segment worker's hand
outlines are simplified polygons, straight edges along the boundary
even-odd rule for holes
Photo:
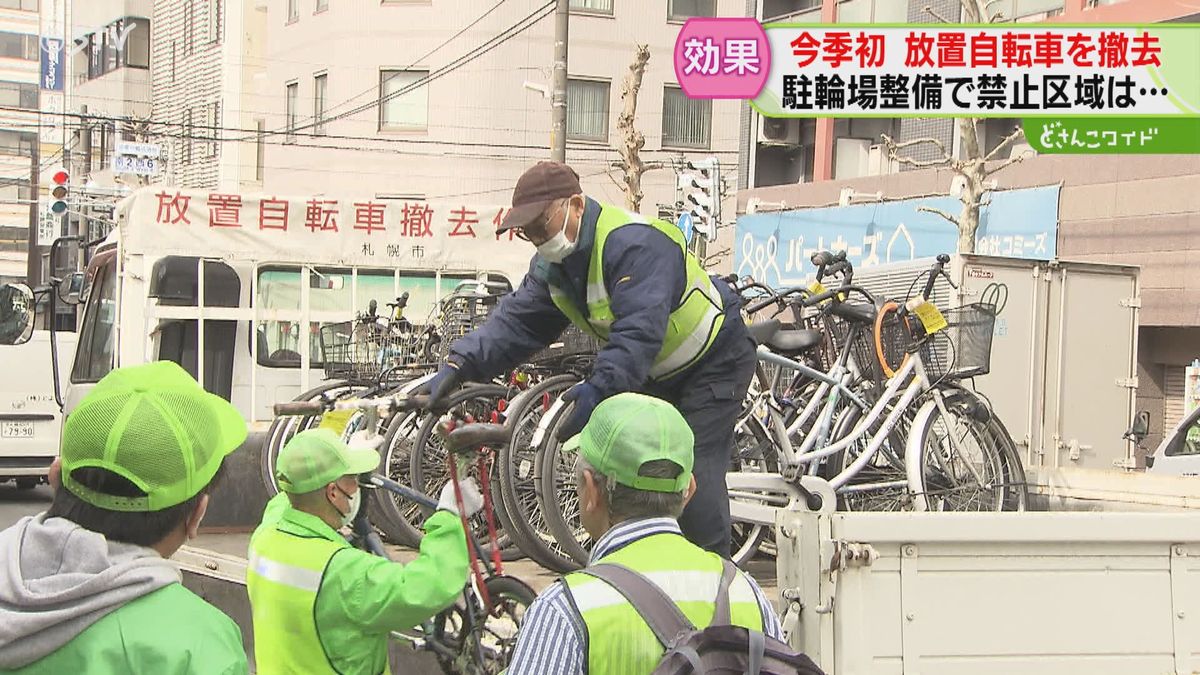
[[[451,361],[443,365],[430,380],[416,389],[415,394],[427,394],[430,398],[430,410],[439,414],[445,412],[447,408],[446,401],[450,394],[459,388],[462,382],[462,377],[459,364]]]
[[[565,422],[558,428],[557,437],[560,442],[564,442],[579,433],[587,422],[596,406],[604,399],[600,390],[589,382],[585,381],[574,386],[563,395],[563,400],[575,403],[571,413]]]
[[[483,506],[483,499],[480,491],[474,479],[469,477],[459,482],[462,495],[463,507],[466,512],[466,517],[470,518],[479,512]],[[453,481],[449,481],[442,489],[438,505],[438,510],[445,510],[459,515],[458,506]]]
[[[352,449],[369,449],[376,450],[382,445],[383,437],[376,433],[370,433],[366,430],[360,430],[352,434],[347,443],[348,447]]]

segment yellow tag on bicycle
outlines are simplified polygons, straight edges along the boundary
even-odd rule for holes
[[[926,300],[915,299],[907,303],[909,311],[916,315],[922,324],[927,334],[931,335],[947,327],[948,324],[945,318],[935,305]]]
[[[819,281],[815,281],[809,286],[809,290],[815,295],[819,295],[828,291]]]
[[[348,409],[346,410],[334,410],[326,412],[323,416],[318,428],[328,429],[342,437],[350,421],[358,411],[355,409]]]

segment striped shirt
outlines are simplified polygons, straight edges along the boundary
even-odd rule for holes
[[[507,671],[508,675],[583,675],[587,660],[585,645],[586,629],[583,620],[572,604],[564,583],[560,580],[549,587],[528,608],[513,658]],[[652,518],[619,523],[600,538],[593,549],[589,562],[593,563],[628,544],[651,535],[667,533],[681,534],[677,520],[670,518]],[[783,641],[783,630],[778,616],[760,587],[748,574],[743,574],[756,598],[763,617],[764,632],[769,636]]]

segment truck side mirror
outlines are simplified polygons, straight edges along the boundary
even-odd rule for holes
[[[83,293],[87,275],[83,272],[75,272],[63,279],[57,286],[58,299],[68,305],[78,305],[82,303],[83,299]]]
[[[1126,433],[1124,437],[1135,442],[1136,444],[1140,444],[1148,435],[1150,418],[1149,412],[1144,410],[1137,413],[1131,427]]]
[[[0,288],[0,345],[18,345],[23,344],[31,338],[34,326],[35,306],[33,294],[30,288],[24,284],[6,284]]]

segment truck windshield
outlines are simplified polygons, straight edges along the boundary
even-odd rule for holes
[[[117,257],[113,255],[101,265],[94,278],[83,321],[71,377],[71,383],[90,383],[97,382],[112,369],[115,344],[116,302],[116,269]]]

